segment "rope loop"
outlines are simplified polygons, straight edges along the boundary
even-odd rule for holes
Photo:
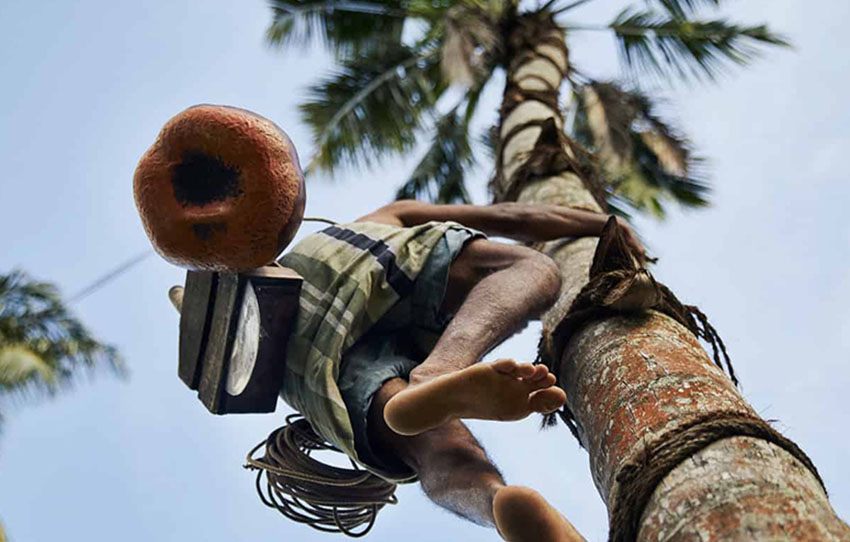
[[[339,532],[354,538],[365,536],[374,525],[378,513],[386,504],[396,504],[395,485],[359,467],[352,461],[351,469],[332,466],[310,457],[313,451],[343,452],[317,435],[308,421],[299,414],[287,416],[285,425],[277,429],[247,453],[245,468],[258,471],[255,483],[257,492],[263,504],[278,511],[290,520],[305,524],[319,531],[333,533]],[[262,448],[264,455],[257,456]]]
[[[739,383],[726,348],[719,334],[702,311],[696,306],[682,304],[668,287],[654,279],[644,266],[644,261],[631,249],[617,220],[612,216],[603,228],[589,272],[589,280],[573,301],[564,318],[551,329],[545,329],[538,348],[538,363],[544,364],[560,379],[562,357],[571,338],[582,328],[592,321],[625,314],[640,314],[652,310],[665,314],[689,330],[696,338],[705,340],[712,348],[714,363],[720,370],[725,372],[736,387]],[[582,446],[582,428],[568,406],[564,406],[559,412],[544,415],[541,426],[545,428],[556,425],[559,416]]]
[[[665,434],[655,441],[648,444],[637,456],[630,459],[620,470],[616,478],[618,486],[610,516],[609,542],[630,542],[636,540],[640,529],[641,517],[657,486],[667,475],[681,463],[719,440],[734,437],[750,437],[766,441],[785,450],[804,466],[816,479],[826,494],[826,487],[817,469],[811,460],[798,446],[755,415],[745,412],[726,411],[722,412],[712,412],[692,420]]]

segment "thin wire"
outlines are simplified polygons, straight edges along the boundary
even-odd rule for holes
[[[87,297],[103,287],[113,280],[131,269],[154,253],[153,249],[146,249],[145,251],[136,255],[122,263],[107,273],[103,275],[69,298],[69,303],[75,303]]]
[[[317,222],[326,223],[332,225],[337,225],[338,223],[332,220],[320,217],[304,217],[302,222]]]
[[[87,286],[69,298],[69,303],[75,303],[89,296],[105,286],[112,281],[125,273],[146,259],[155,252],[151,249],[146,250],[132,257],[97,279]],[[332,225],[337,225],[338,223],[332,220],[320,217],[304,217],[303,222],[317,222],[326,223]]]

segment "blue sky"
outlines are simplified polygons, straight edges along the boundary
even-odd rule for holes
[[[731,3],[736,17],[751,22],[766,21],[793,39],[796,51],[774,52],[751,68],[706,88],[678,88],[668,93],[672,110],[710,161],[716,189],[711,210],[673,214],[665,224],[640,221],[637,225],[661,260],[655,274],[688,302],[701,305],[724,336],[750,402],[809,453],[822,472],[838,514],[850,517],[850,483],[845,390],[850,389],[850,228],[842,218],[850,197],[844,160],[850,147],[849,58],[836,44],[850,18],[850,4],[840,0],[820,1],[818,9],[794,0]],[[133,205],[131,179],[137,161],[168,117],[194,103],[222,103],[248,108],[270,117],[289,132],[304,160],[311,152],[310,136],[295,110],[306,84],[332,65],[318,50],[271,51],[262,36],[271,14],[263,1],[4,1],[0,3],[0,159],[0,231],[4,232],[0,272],[19,266],[72,294],[109,268],[149,246]],[[252,476],[240,467],[246,451],[280,423],[287,410],[283,404],[274,415],[212,417],[176,377],[177,316],[165,297],[169,286],[183,281],[183,272],[154,257],[73,308],[99,336],[121,348],[133,374],[124,382],[103,374],[80,380],[71,394],[12,407],[0,444],[0,515],[14,540],[220,541],[274,539],[305,541],[328,539],[263,508],[254,494]],[[535,420],[508,424],[470,424],[510,481],[538,488],[592,540],[606,539],[605,510],[589,477],[587,458],[563,428],[539,434]],[[377,168],[313,181],[308,187],[308,213],[347,221],[387,201],[413,164],[399,159]],[[494,540],[494,534],[438,510],[413,486],[400,489],[400,504],[383,512],[370,540]],[[582,69],[602,78],[617,75],[613,43],[606,35],[576,34],[571,40],[573,57]],[[494,356],[533,357],[537,326],[495,351]],[[574,14],[581,22],[606,22],[617,9],[616,1],[598,0]],[[481,203],[488,170],[481,167],[472,180]],[[495,119],[498,87],[482,103],[494,112],[482,124]]]

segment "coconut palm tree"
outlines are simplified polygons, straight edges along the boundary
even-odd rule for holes
[[[0,398],[7,399],[38,395],[50,396],[67,387],[81,374],[105,367],[118,374],[124,374],[125,369],[120,357],[113,347],[98,342],[80,322],[70,314],[53,285],[34,280],[21,271],[14,271],[6,275],[0,275]]]
[[[610,31],[618,41],[623,63],[631,80],[638,76],[656,82],[664,77],[700,81],[713,79],[733,64],[746,64],[758,55],[763,45],[786,45],[786,41],[763,26],[735,25],[723,19],[693,19],[693,10],[700,4],[717,4],[710,0],[658,0],[645,6],[626,8],[606,26],[577,25],[556,22],[589,0],[567,3],[556,0],[524,11],[517,3],[499,0],[345,2],[337,0],[282,0],[272,2],[274,14],[267,36],[271,43],[282,47],[319,41],[333,50],[339,65],[334,73],[311,87],[308,99],[301,106],[305,121],[314,128],[316,150],[307,170],[332,172],[340,165],[372,165],[393,154],[410,152],[417,142],[429,137],[431,144],[405,183],[398,188],[399,198],[417,197],[437,202],[467,202],[466,174],[475,162],[473,147],[495,143],[490,135],[469,133],[483,88],[517,60],[507,37],[520,21],[536,17],[552,17],[561,36],[577,31],[600,30]],[[707,205],[706,175],[686,138],[657,114],[657,103],[634,84],[595,80],[570,64],[563,76],[570,97],[564,113],[566,132],[598,155],[608,174],[605,189],[608,200],[661,217],[669,201],[697,207]],[[445,92],[451,87],[462,92]]]
[[[661,80],[709,81],[734,65],[746,65],[766,47],[788,44],[764,25],[740,25],[718,17],[702,17],[700,10],[716,8],[720,0],[650,0],[625,8],[607,25],[578,24],[564,20],[588,0],[548,0],[535,6],[500,0],[391,0],[387,1],[275,0],[268,41],[283,47],[320,41],[332,51],[339,65],[332,74],[313,85],[300,110],[314,133],[315,150],[308,172],[334,172],[339,166],[374,165],[390,155],[409,152],[430,133],[430,143],[409,178],[398,188],[398,198],[420,198],[440,202],[468,202],[465,178],[482,146],[490,149],[496,170],[490,186],[495,201],[543,202],[597,211],[644,212],[661,218],[671,201],[690,207],[706,206],[708,188],[702,163],[681,131],[660,117],[656,101],[645,89]],[[786,536],[836,540],[850,533],[831,509],[814,470],[797,447],[764,429],[756,437],[741,428],[762,423],[728,378],[710,360],[689,329],[663,313],[648,311],[597,318],[574,332],[557,358],[576,434],[589,453],[593,478],[609,509],[613,540],[672,538],[748,539],[773,536],[781,527]],[[559,264],[565,281],[559,302],[543,317],[545,344],[550,344],[572,303],[587,284],[598,240],[587,238],[538,245]],[[624,81],[597,80],[576,66],[566,43],[574,31],[611,31],[626,72]],[[505,79],[497,125],[483,134],[470,133],[483,91],[499,72]],[[728,438],[704,438],[720,420]],[[662,469],[659,465],[668,457],[692,458],[672,462]]]
[[[6,275],[0,275],[0,402],[0,431],[4,420],[4,405],[11,399],[41,395],[51,396],[66,388],[82,373],[91,373],[102,366],[122,376],[126,370],[115,348],[98,342],[80,322],[69,313],[56,288],[51,284],[34,280],[21,271],[14,271]],[[0,523],[0,542],[7,540],[2,523]]]

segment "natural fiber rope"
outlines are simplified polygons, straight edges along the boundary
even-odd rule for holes
[[[378,512],[387,504],[396,504],[395,485],[367,471],[360,469],[352,462],[352,469],[334,467],[313,459],[310,454],[317,450],[341,451],[326,442],[314,432],[308,421],[295,413],[287,417],[285,425],[271,433],[267,439],[256,446],[247,454],[245,469],[257,470],[256,487],[258,494],[265,505],[276,509],[286,517],[324,532],[340,532],[351,537],[361,537],[368,533],[374,524]],[[265,453],[262,457],[254,457],[262,447]],[[262,479],[265,473],[265,493]],[[354,531],[364,525],[362,530]]]
[[[765,440],[782,448],[803,464],[815,477],[826,492],[824,483],[812,461],[796,444],[782,435],[763,420],[755,416],[739,412],[711,412],[662,436],[644,449],[642,454],[622,467],[617,476],[618,488],[614,506],[610,516],[609,542],[633,542],[637,537],[643,512],[658,484],[682,462],[717,441],[732,437],[751,437]]]
[[[682,304],[668,288],[654,279],[626,241],[623,231],[615,219],[611,217],[603,229],[591,265],[588,282],[577,295],[563,319],[550,329],[545,329],[538,348],[538,358],[535,363],[544,363],[556,377],[560,379],[564,352],[569,341],[576,332],[592,321],[623,315],[645,313],[652,310],[665,314],[686,328],[697,338],[704,340],[712,346],[714,363],[722,371],[726,372],[735,386],[739,384],[726,348],[721,338],[704,313],[696,306]],[[555,425],[559,416],[581,445],[580,428],[569,406],[565,404],[559,412],[543,415],[542,427],[550,427]]]

